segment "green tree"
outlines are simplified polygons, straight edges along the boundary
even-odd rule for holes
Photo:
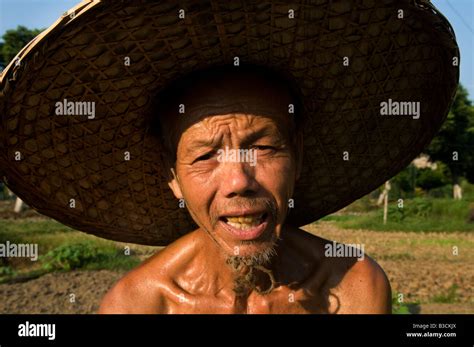
[[[438,168],[434,170],[430,168],[424,168],[418,170],[416,181],[416,185],[426,191],[437,188],[442,187],[450,182],[444,174],[442,169]]]
[[[6,31],[2,37],[4,42],[1,46],[0,57],[0,61],[3,61],[3,64],[6,65],[11,61],[22,48],[42,31],[42,29],[29,29],[23,26],[19,26],[15,29],[11,29]]]
[[[3,57],[3,52],[2,54],[4,43],[2,42],[0,42],[0,72],[6,64],[5,63]]]
[[[413,162],[410,164],[403,170],[391,179],[392,186],[391,193],[395,196],[403,198],[415,196],[415,188],[420,188],[426,191],[442,187],[450,183],[450,177],[449,170],[445,164],[439,161],[434,164],[436,164],[436,168],[429,167],[421,168],[416,167]]]
[[[411,163],[403,170],[390,180],[393,186],[391,193],[400,198],[400,197],[404,198],[405,197],[414,195],[416,183],[416,178],[418,173],[416,167]]]
[[[441,161],[448,167],[453,187],[454,198],[456,190],[460,192],[460,179],[463,177],[467,178],[471,183],[474,183],[474,108],[469,100],[467,90],[461,85],[459,85],[454,101],[447,118],[437,135],[426,150],[432,161]]]

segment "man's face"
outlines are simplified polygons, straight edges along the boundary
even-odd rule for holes
[[[257,107],[261,110],[269,109],[267,115],[259,115],[240,113],[221,114],[189,118],[177,125],[181,135],[178,142],[176,156],[176,177],[169,183],[176,197],[185,199],[187,207],[196,223],[207,232],[219,245],[227,255],[246,257],[256,257],[271,250],[276,240],[280,236],[288,208],[288,201],[292,196],[297,174],[297,165],[294,135],[289,130],[294,128],[287,107],[276,110],[271,98],[262,95],[262,99],[244,102],[260,103]],[[279,98],[280,105],[288,105],[291,101],[288,96],[272,90],[273,97]],[[224,104],[230,99],[228,95],[214,95],[216,104]],[[259,93],[259,85],[245,85],[247,92]],[[232,97],[232,102],[239,102],[239,95]],[[190,106],[199,100],[187,100]]]

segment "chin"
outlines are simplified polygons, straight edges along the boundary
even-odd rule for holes
[[[221,218],[217,223],[212,226],[212,232],[209,233],[212,237],[221,247],[229,257],[254,258],[256,257],[269,258],[274,255],[276,246],[281,230],[281,225],[274,223],[274,219],[266,212],[261,219],[259,219],[255,226],[245,228],[236,228],[234,225],[230,225],[225,218]]]
[[[274,235],[267,240],[250,240],[240,241],[236,242],[232,248],[234,250],[238,249],[238,255],[236,251],[229,255],[238,256],[244,258],[261,258],[267,260],[269,260],[272,256],[276,254],[275,248],[276,248],[277,237],[275,233]]]

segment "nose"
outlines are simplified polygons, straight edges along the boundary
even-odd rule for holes
[[[223,165],[221,175],[221,187],[224,197],[231,198],[235,196],[252,196],[258,191],[258,184],[255,179],[255,168],[250,166],[248,163],[241,163],[237,162],[231,163],[230,162]]]

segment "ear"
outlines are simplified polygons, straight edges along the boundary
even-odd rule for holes
[[[302,131],[298,131],[296,137],[296,154],[295,152],[296,160],[296,180],[299,180],[303,166],[303,159],[304,155],[303,150],[303,136]]]
[[[168,181],[168,184],[173,193],[177,199],[183,199],[183,195],[180,186],[179,179],[175,172],[173,168],[170,168],[170,177]]]
[[[179,179],[174,169],[176,162],[174,162],[170,159],[174,157],[165,147],[162,152],[162,158],[163,164],[166,169],[167,183],[170,188],[177,199],[182,199],[183,197],[182,191],[181,191]]]

